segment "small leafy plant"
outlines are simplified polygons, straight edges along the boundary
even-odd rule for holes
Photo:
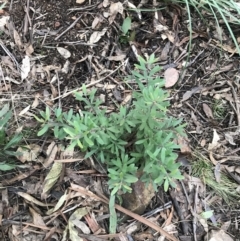
[[[19,153],[15,152],[13,148],[22,140],[22,135],[20,134],[15,134],[12,138],[8,138],[6,135],[6,129],[8,125],[8,121],[9,121],[12,115],[12,110],[9,109],[9,105],[5,104],[3,107],[0,111],[0,160],[0,170],[2,171],[6,171],[14,169],[16,166],[11,158],[12,157],[19,155]]]
[[[120,43],[126,44],[131,41],[134,41],[135,37],[135,31],[131,31],[131,23],[132,21],[130,17],[126,17],[123,22],[122,26],[121,27],[122,34],[121,34],[119,39]]]
[[[182,120],[171,117],[167,114],[169,104],[167,91],[162,88],[164,84],[164,80],[158,77],[160,66],[154,66],[156,60],[152,54],[147,61],[139,57],[139,64],[134,65],[136,69],[129,78],[134,79],[139,88],[139,91],[133,91],[133,101],[131,106],[120,106],[118,112],[107,114],[106,110],[96,95],[97,90],[93,89],[89,92],[84,85],[82,91],[75,94],[76,99],[80,101],[84,107],[80,113],[74,114],[71,108],[67,113],[58,108],[54,110],[53,117],[48,106],[45,112],[41,112],[41,117],[36,117],[38,121],[42,123],[42,128],[38,133],[39,137],[49,130],[52,130],[55,137],[61,140],[68,139],[70,142],[69,148],[79,147],[81,151],[86,152],[85,158],[95,155],[96,159],[99,160],[106,165],[108,171],[109,181],[109,187],[112,191],[112,196],[119,191],[124,192],[131,192],[131,184],[138,180],[137,174],[140,174],[142,181],[146,183],[152,182],[155,188],[163,184],[166,192],[170,186],[175,186],[174,179],[182,179],[179,169],[179,164],[175,162],[177,156],[174,151],[179,147],[174,142],[179,134],[184,135],[184,125],[180,125]]]

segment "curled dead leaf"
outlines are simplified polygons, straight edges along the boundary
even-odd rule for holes
[[[90,44],[97,43],[106,32],[107,30],[107,28],[105,28],[101,31],[96,31],[91,34],[93,35],[91,35],[88,43]]]

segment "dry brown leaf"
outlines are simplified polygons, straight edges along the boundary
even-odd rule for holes
[[[67,74],[69,72],[70,66],[70,62],[68,59],[63,66],[64,67],[60,70],[64,73]]]
[[[218,161],[217,165],[215,165],[214,172],[215,178],[218,183],[220,183],[221,173],[221,165]]]
[[[127,94],[121,104],[122,105],[127,105],[130,101],[132,98],[132,94],[130,93],[131,94]]]
[[[53,85],[50,83],[52,93],[52,97],[55,98],[58,96],[58,92],[54,85]]]
[[[171,31],[165,31],[163,35],[162,33],[161,36],[163,40],[167,38],[171,43],[174,43],[175,39],[175,36],[173,32]]]
[[[77,228],[75,227],[78,227],[83,233],[90,234],[90,230],[83,221],[78,221],[85,215],[90,211],[86,208],[80,208],[76,210],[75,210],[73,214],[70,217],[68,221],[68,224],[65,229],[64,232],[63,236],[62,241],[66,241],[70,239],[70,240],[75,241],[83,241],[83,239],[79,236],[79,232]],[[69,235],[69,237],[67,237],[67,232]]]
[[[46,226],[46,225],[43,220],[43,219],[40,214],[36,212],[33,208],[29,207],[29,210],[32,216],[33,220],[33,224],[39,226]]]
[[[62,163],[54,163],[50,171],[47,175],[44,181],[42,195],[43,196],[52,188],[57,181],[60,176],[62,171],[63,165]]]
[[[107,8],[105,7],[109,6],[110,3],[109,0],[103,0],[103,7]]]
[[[92,29],[95,29],[97,25],[98,25],[101,20],[102,19],[98,16],[95,16],[95,17],[92,23]]]
[[[92,232],[93,233],[94,233],[98,232],[101,228],[97,222],[97,220],[95,218],[94,213],[89,213],[83,217],[85,218],[85,219],[88,225]]]
[[[224,231],[220,229],[221,230],[211,230],[208,234],[207,232],[206,239],[206,240],[213,241],[234,241],[232,237],[224,232]]]
[[[17,160],[19,160],[23,163],[27,162],[26,161],[30,162],[31,161],[36,161],[39,154],[41,150],[41,147],[39,145],[33,144],[29,144],[31,145],[19,147],[17,150],[17,152],[21,153],[21,156],[16,157],[19,159]]]
[[[48,158],[47,158],[43,164],[44,167],[46,168],[50,166],[54,161],[55,160],[58,149],[58,148],[55,142],[53,140],[50,145],[48,147],[46,153]]]
[[[91,35],[88,43],[93,44],[93,43],[97,43],[106,32],[107,30],[107,28],[105,28],[101,31],[96,31],[91,34],[93,35]]]
[[[34,48],[33,48],[32,44],[29,44],[25,46],[26,55],[29,56],[34,52]]]
[[[85,0],[76,0],[76,1],[77,4],[81,4],[85,2]]]
[[[236,143],[234,141],[233,134],[232,136],[230,131],[229,133],[224,133],[225,139],[232,145],[236,145]]]
[[[30,59],[27,55],[23,58],[21,68],[21,79],[23,80],[27,78],[30,71]]]
[[[125,59],[126,55],[124,54],[121,55],[113,56],[108,57],[108,60],[113,61],[123,61]]]
[[[188,139],[181,136],[178,136],[177,141],[177,142],[180,147],[181,153],[184,154],[190,154],[191,152],[191,150],[189,146],[189,141]]]
[[[6,28],[5,27],[9,20],[10,16],[1,16],[0,21],[0,31],[2,32],[6,32]]]
[[[168,41],[162,50],[161,53],[159,60],[164,61],[162,60],[167,60],[168,56],[169,58],[170,43],[169,41]]]
[[[199,87],[195,87],[190,90],[191,91],[186,91],[183,96],[182,99],[182,101],[185,101],[189,99],[192,95],[196,93],[200,93],[203,87],[201,86],[197,86]]]
[[[213,153],[211,150],[209,153],[209,158],[214,165],[216,166],[218,162],[219,161],[215,161],[217,160],[213,157]]]
[[[165,87],[168,88],[174,86],[178,80],[179,76],[179,72],[174,68],[168,68],[164,73],[165,83]]]
[[[18,49],[21,49],[23,45],[21,40],[20,36],[16,30],[14,28],[13,32],[15,44],[20,48]]]
[[[222,44],[214,40],[213,40],[216,44],[217,46],[230,53],[233,54],[237,53],[237,48],[232,48],[230,45]],[[214,46],[215,48],[215,45]]]
[[[59,210],[67,199],[68,198],[68,194],[66,190],[65,193],[62,195],[53,209],[48,210],[47,215],[50,215],[55,212]]]
[[[71,56],[71,55],[70,51],[66,49],[61,47],[57,47],[57,51],[61,54],[60,55],[66,59],[70,58]]]
[[[47,204],[43,203],[30,195],[28,193],[20,192],[16,192],[18,195],[22,197],[28,201],[33,203],[39,206],[47,207],[48,206],[55,206],[55,204]]]
[[[35,95],[35,98],[33,102],[31,107],[34,109],[35,108],[39,105],[39,100],[37,99],[39,99],[41,95],[38,93]]]
[[[137,13],[139,19],[141,20],[142,18],[141,11],[139,11],[137,7],[132,3],[129,1],[127,1],[127,5],[129,9],[130,8]]]
[[[108,20],[109,20],[109,24],[112,24],[117,14],[118,13],[123,14],[123,6],[121,2],[116,2],[118,3],[111,3],[109,10],[109,12],[110,16]]]
[[[214,119],[213,114],[211,109],[207,104],[203,103],[203,110],[205,114],[208,118]]]
[[[19,114],[19,116],[22,116],[26,114],[29,110],[31,106],[30,105],[28,106],[22,110]]]
[[[213,129],[213,136],[212,143],[209,143],[208,149],[209,151],[214,149],[219,145],[218,140],[219,142],[220,138],[216,130],[217,129]]]

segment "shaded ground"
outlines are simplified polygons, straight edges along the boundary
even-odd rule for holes
[[[222,27],[223,34],[221,47],[221,39],[211,15],[207,15],[208,28],[199,17],[193,13],[193,36],[190,55],[188,54],[189,40],[188,22],[184,8],[173,4],[156,6],[162,10],[141,12],[141,19],[135,11],[127,10],[127,5],[105,1],[78,4],[74,1],[33,1],[28,3],[13,1],[2,14],[2,20],[9,16],[9,22],[2,28],[1,43],[1,95],[2,103],[9,102],[14,108],[15,112],[11,127],[8,131],[9,135],[16,131],[16,127],[23,128],[25,142],[32,151],[20,159],[22,166],[11,172],[2,172],[0,177],[1,185],[8,188],[1,190],[1,206],[2,240],[71,240],[62,238],[64,231],[74,210],[81,208],[75,220],[84,217],[81,222],[74,223],[82,240],[105,240],[111,238],[118,240],[163,240],[161,235],[140,222],[126,221],[119,225],[118,234],[108,236],[108,208],[101,198],[108,195],[107,184],[107,175],[95,165],[93,160],[75,161],[82,158],[81,153],[66,153],[58,142],[50,136],[40,138],[36,136],[39,126],[33,116],[48,105],[52,108],[60,107],[67,111],[72,107],[76,112],[80,107],[71,94],[73,90],[79,90],[83,83],[98,88],[99,96],[104,99],[109,109],[114,109],[113,102],[124,103],[129,96],[129,91],[123,80],[126,75],[130,73],[137,61],[137,55],[148,56],[154,52],[159,61],[159,65],[163,66],[162,77],[167,68],[174,67],[181,73],[177,84],[169,90],[171,94],[171,114],[187,122],[188,140],[182,140],[180,144],[185,144],[182,148],[178,161],[182,161],[185,180],[178,183],[177,189],[166,193],[160,188],[145,211],[154,210],[171,202],[166,210],[149,215],[148,219],[181,240],[202,240],[207,230],[221,228],[229,233],[235,240],[240,234],[238,230],[239,197],[227,193],[232,205],[226,205],[227,198],[222,198],[209,188],[229,182],[230,190],[236,190],[240,182],[238,165],[240,148],[239,129],[240,131],[239,96],[240,64],[238,55],[234,53],[234,46],[226,30]],[[48,196],[42,196],[42,190],[47,173],[55,160],[65,165],[59,179]],[[129,15],[132,19],[132,31],[136,35],[130,44],[122,35],[121,26],[123,19]],[[31,70],[22,81],[19,70],[26,55],[30,56]],[[198,214],[211,209],[215,211],[208,223],[204,222],[206,231],[201,224]],[[49,213],[49,209],[65,194],[66,202],[56,213]],[[204,182],[208,178],[204,175],[210,168],[213,181],[206,186]],[[152,3],[142,3],[141,8],[153,9]],[[227,181],[220,176],[220,168],[228,176]],[[202,169],[205,162],[212,164],[209,169]],[[236,38],[240,37],[239,30],[235,30]],[[203,163],[199,167],[193,163]],[[90,189],[92,194],[85,193]],[[137,6],[139,2],[131,2]]]

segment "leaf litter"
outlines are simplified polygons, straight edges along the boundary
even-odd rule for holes
[[[214,209],[213,216],[217,213],[219,223],[226,224],[222,220],[228,218],[231,223],[224,232],[229,232],[238,237],[232,221],[237,214],[231,206],[227,209],[221,197],[214,198],[200,178],[190,175],[196,148],[214,165],[212,172],[217,185],[221,185],[225,168],[234,180],[238,180],[240,171],[237,165],[239,158],[239,77],[238,73],[239,59],[233,55],[236,51],[222,27],[218,27],[209,40],[206,27],[193,18],[202,30],[194,33],[192,39],[193,43],[190,55],[188,57],[189,32],[183,20],[187,21],[185,10],[175,6],[170,10],[161,3],[150,4],[142,0],[137,7],[133,2],[128,2],[128,7],[134,9],[129,11],[124,3],[105,0],[101,2],[76,1],[76,4],[65,2],[61,7],[54,1],[49,5],[36,0],[34,7],[25,6],[27,10],[25,21],[19,10],[18,2],[13,1],[12,9],[16,12],[14,21],[6,8],[5,15],[0,15],[0,28],[6,36],[1,40],[1,84],[0,88],[2,100],[14,104],[15,118],[11,126],[13,133],[17,122],[22,128],[31,126],[25,139],[26,143],[16,150],[22,154],[18,156],[19,162],[17,168],[9,174],[2,173],[1,184],[6,188],[1,190],[1,224],[6,225],[16,215],[20,215],[22,223],[10,223],[9,232],[4,231],[0,237],[5,238],[9,235],[10,240],[24,239],[40,240],[57,239],[88,240],[113,238],[125,240],[129,237],[142,240],[146,238],[153,240],[163,240],[170,233],[183,240],[189,240],[191,233],[200,241],[204,236],[204,229],[209,230],[208,222],[199,214],[209,211],[203,209],[208,205]],[[145,213],[157,206],[163,206],[160,212],[152,214],[144,219],[127,210],[126,214],[138,221],[134,231],[128,233],[125,223],[117,225],[117,234],[110,236],[107,226],[109,215],[106,203],[107,190],[103,190],[96,196],[91,189],[94,185],[94,180],[98,181],[98,189],[104,189],[107,177],[83,158],[83,153],[73,152],[66,156],[61,146],[49,137],[44,141],[33,135],[36,127],[33,116],[40,110],[44,110],[46,104],[51,107],[78,108],[71,98],[73,91],[81,89],[82,83],[86,83],[88,88],[97,87],[106,103],[109,112],[115,111],[114,104],[129,105],[133,98],[122,78],[132,68],[138,56],[148,56],[153,52],[158,57],[171,99],[171,115],[183,117],[188,124],[187,128],[188,138],[177,141],[181,146],[179,158],[187,161],[184,181],[178,182],[175,191],[170,194],[159,191],[160,199],[152,199]],[[126,28],[123,32],[135,32],[135,36],[129,45],[118,42],[124,19],[131,20],[131,27]],[[217,99],[226,101],[224,116],[216,116],[216,108],[213,101]],[[29,217],[21,216],[21,206],[26,205]],[[192,229],[190,221],[196,221],[198,230]],[[231,216],[227,217],[219,210],[218,205]],[[172,205],[164,210],[164,204],[171,200]],[[18,195],[19,203],[15,203],[11,197]],[[25,233],[20,230],[20,224],[29,230]],[[32,25],[26,31],[21,28],[26,24]],[[155,236],[151,234],[153,229],[161,233]],[[136,8],[150,8],[149,13]],[[63,7],[68,11],[68,15],[62,12]],[[208,203],[203,205],[202,199]],[[212,237],[219,237],[216,233]]]

